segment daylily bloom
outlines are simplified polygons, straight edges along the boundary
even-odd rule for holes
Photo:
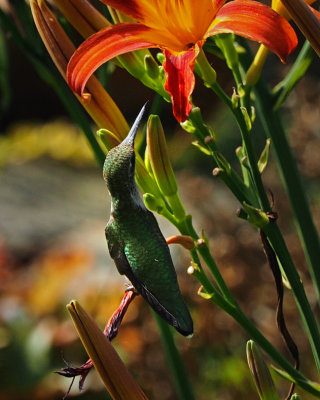
[[[226,0],[203,0],[199,2],[192,0],[99,0],[104,3],[124,13],[138,22],[121,23],[103,29],[90,37],[80,46],[71,59],[68,68],[67,76],[69,85],[75,93],[83,94],[86,83],[88,79],[100,65],[119,55],[139,49],[159,47],[163,52],[165,57],[163,66],[166,74],[165,88],[171,97],[174,115],[179,122],[186,120],[192,108],[190,97],[194,88],[195,80],[193,72],[195,60],[206,39],[213,35],[232,32],[247,38],[263,43],[280,57],[283,62],[290,52],[295,48],[297,41],[296,35],[288,22],[268,7],[258,2],[250,0],[235,0],[225,4]]]

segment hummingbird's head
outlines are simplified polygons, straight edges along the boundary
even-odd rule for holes
[[[122,143],[109,151],[106,157],[103,170],[103,175],[109,189],[111,195],[116,195],[121,192],[126,193],[130,193],[130,191],[134,186],[135,163],[134,142],[137,131],[146,107],[146,103],[141,110],[127,136],[122,142]]]

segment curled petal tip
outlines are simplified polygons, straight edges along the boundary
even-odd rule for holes
[[[88,104],[92,101],[91,100],[92,97],[90,93],[82,93],[81,96],[81,98],[84,104]]]
[[[232,31],[236,34],[263,44],[272,51],[277,54],[281,61],[284,62],[288,56],[295,48],[297,44],[297,37],[289,22],[267,6],[256,1],[248,0],[235,0],[228,3],[221,8],[217,14],[215,23],[212,28],[208,33],[208,36]]]

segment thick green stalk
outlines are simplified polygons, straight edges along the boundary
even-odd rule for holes
[[[171,327],[160,317],[154,312],[152,312],[158,326],[163,347],[166,354],[167,358],[173,377],[178,396],[180,400],[196,400],[193,392],[192,386],[189,380],[184,363],[180,354],[178,350],[172,333]]]
[[[286,191],[294,214],[298,232],[304,251],[309,267],[311,276],[314,283],[319,301],[320,301],[320,243],[319,236],[312,217],[304,187],[290,146],[282,125],[278,112],[272,110],[273,106],[273,100],[264,83],[261,80],[255,88],[257,111],[267,135],[271,139],[276,160],[284,186]]]
[[[270,211],[270,206],[269,201],[264,188],[260,173],[258,168],[257,161],[253,147],[251,138],[250,133],[248,130],[242,114],[239,109],[233,109],[233,112],[237,120],[240,129],[243,142],[247,154],[253,181],[255,185],[256,189],[258,193],[258,198],[261,208],[265,211]]]

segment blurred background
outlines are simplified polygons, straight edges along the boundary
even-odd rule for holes
[[[120,303],[125,287],[125,280],[119,274],[108,254],[104,231],[110,210],[110,200],[100,171],[81,132],[72,122],[55,93],[40,78],[29,61],[2,30],[1,35],[1,49],[6,52],[8,63],[7,70],[0,69],[1,93],[0,138],[0,399],[5,400],[47,400],[62,399],[71,381],[53,373],[64,367],[66,361],[76,367],[87,359],[82,348],[65,306],[72,299],[78,300],[102,327]],[[275,312],[277,297],[272,276],[260,245],[258,233],[246,223],[236,217],[237,203],[222,183],[212,176],[213,161],[192,145],[193,138],[181,129],[171,115],[171,105],[163,104],[160,115],[166,131],[171,159],[177,175],[180,195],[187,211],[193,216],[195,227],[208,236],[215,259],[231,290],[245,311],[279,350],[288,355],[276,327]],[[182,291],[194,319],[195,335],[191,340],[176,336],[198,399],[258,399],[246,363],[245,343],[249,339],[233,320],[212,304],[197,295],[198,283],[185,272],[191,261],[187,252],[173,245],[171,249]],[[139,296],[129,308],[114,345],[131,372],[152,400],[177,400],[173,382],[149,307]],[[303,176],[317,225],[319,221],[320,143],[319,133],[320,119],[319,106],[320,102],[319,63],[314,61],[308,74],[293,92],[283,108],[284,121]],[[278,172],[271,158],[264,176],[265,185],[273,194],[280,225],[300,272],[312,306],[317,313],[315,297],[285,194],[282,188]],[[202,107],[207,121],[214,129],[220,148],[227,157],[236,164],[235,150],[240,144],[240,137],[229,113],[219,104],[214,96],[198,82],[193,98],[195,104]],[[154,94],[118,67],[109,75],[108,90],[128,120],[132,122],[145,101],[154,99]],[[302,363],[301,369],[311,379],[316,379],[315,372],[310,366],[311,351],[300,323],[294,301],[287,290],[285,300],[285,310],[288,326],[300,350]],[[86,380],[84,391],[80,393],[76,381],[69,396],[81,399],[104,399],[109,398],[94,370]],[[290,65],[283,66],[271,55],[264,73],[271,84],[280,80]],[[213,58],[219,81],[230,95],[233,84],[230,74],[219,59]],[[165,220],[158,218],[165,237],[177,232]],[[259,153],[264,145],[263,134],[256,130],[256,143]],[[281,396],[286,394],[288,385],[275,377]],[[311,398],[303,392],[303,399]]]

